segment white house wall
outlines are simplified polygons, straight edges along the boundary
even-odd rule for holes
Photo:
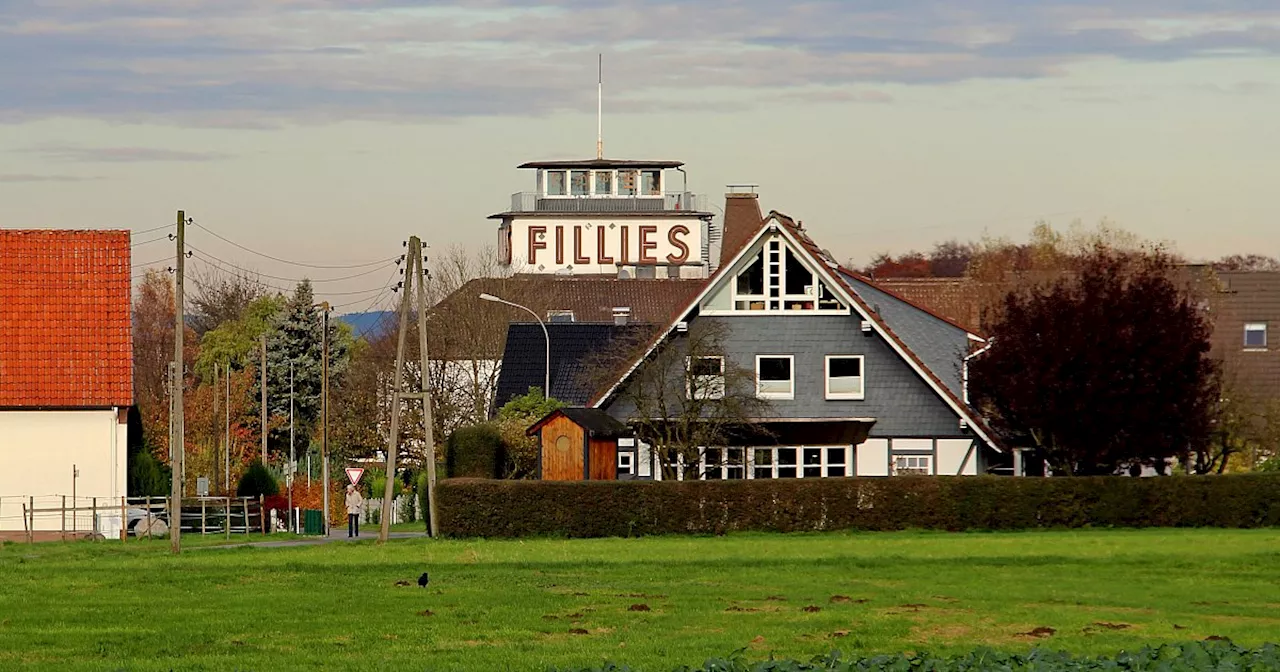
[[[940,475],[978,475],[979,450],[975,448],[972,455],[969,454],[973,441],[969,439],[937,439],[936,473]]]
[[[857,476],[889,476],[889,439],[881,438],[870,438],[855,447]]]
[[[639,263],[686,266],[701,269],[705,267],[704,225],[701,220],[689,217],[617,218],[611,221],[607,214],[589,219],[582,218],[513,218],[509,225],[511,268],[515,273],[551,273],[570,271],[576,274],[615,274],[620,266],[633,266]],[[700,272],[687,277],[700,277],[704,272]],[[626,245],[623,249],[624,230]]]
[[[122,422],[123,414],[113,409],[100,410],[0,411],[0,530],[23,530],[23,505],[34,496],[36,509],[57,508],[64,494],[70,500],[73,489],[73,464],[79,473],[74,486],[81,506],[89,506],[94,496],[118,508],[122,496],[126,495],[127,454],[127,425]],[[36,530],[59,530],[62,523],[59,512],[37,514]],[[91,513],[80,514],[77,523],[78,529],[91,528]]]

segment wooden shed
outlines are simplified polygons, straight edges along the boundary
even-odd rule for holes
[[[618,476],[617,440],[627,434],[627,426],[600,410],[588,408],[564,408],[554,411],[527,429],[527,435],[539,437],[538,477],[543,480],[616,480]]]

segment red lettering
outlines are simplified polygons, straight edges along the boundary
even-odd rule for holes
[[[639,263],[656,263],[657,259],[649,254],[650,250],[656,249],[657,245],[657,241],[652,241],[648,238],[657,232],[657,227],[652,225],[639,226]]]
[[[546,249],[546,244],[545,240],[539,240],[539,236],[545,236],[546,230],[546,226],[530,226],[528,230],[528,255],[527,262],[531,265],[535,265],[537,250]]]
[[[564,230],[562,226],[557,226],[555,230],[555,263],[559,265],[564,263]]]
[[[676,225],[669,230],[668,235],[668,242],[673,246],[679,250],[679,254],[669,254],[666,258],[669,263],[674,264],[682,264],[689,258],[689,248],[687,243],[683,240],[677,237],[677,234],[682,235],[689,235],[690,229],[683,225]]]
[[[581,265],[591,263],[591,259],[583,255],[582,248],[583,250],[582,230],[582,226],[574,226],[574,263]]]
[[[629,229],[624,225],[621,229],[620,259],[619,263],[624,264],[629,264]]]
[[[606,230],[604,226],[599,226],[597,229],[597,263],[602,264],[610,264],[614,263],[614,259],[606,254]]]

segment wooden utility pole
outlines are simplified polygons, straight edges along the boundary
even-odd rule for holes
[[[433,431],[433,408],[430,393],[430,381],[428,363],[428,345],[426,324],[425,272],[423,268],[424,260],[420,243],[418,253],[413,257],[417,267],[416,273],[418,306],[418,327],[420,346],[421,385],[426,446],[429,532],[434,539],[438,534],[435,494],[436,482],[436,464]]]
[[[184,294],[185,228],[185,212],[180,210],[176,216],[175,306],[174,363],[172,382],[173,407],[170,442],[171,490],[170,523],[171,552],[178,555],[181,551],[181,507],[184,465],[184,435],[183,377]]]
[[[263,333],[260,343],[260,382],[261,400],[260,404],[261,438],[261,448],[260,459],[265,465],[267,457],[267,363],[266,355],[267,338]]]
[[[225,421],[224,438],[225,473],[224,474],[226,495],[230,497],[231,493],[229,477],[230,469],[230,449],[231,445],[230,438],[229,402],[230,390],[230,364],[228,359],[226,370],[226,382],[224,404]]]
[[[330,493],[329,460],[327,447],[328,421],[329,346],[328,338],[329,334],[329,317],[330,305],[327,301],[322,303],[323,317],[322,356],[322,461],[323,513],[323,535],[328,536],[330,529]]]
[[[404,287],[399,308],[399,324],[395,365],[393,370],[391,400],[391,415],[384,486],[383,501],[381,509],[379,543],[385,543],[389,537],[390,517],[392,505],[392,496],[399,439],[400,399],[404,376],[403,365],[408,322],[409,299],[412,282],[413,263],[409,262],[405,275]],[[409,239],[409,259],[414,259],[421,243],[416,236]]]

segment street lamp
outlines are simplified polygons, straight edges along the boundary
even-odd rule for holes
[[[488,301],[499,303],[522,309],[532,315],[543,329],[546,346],[544,385],[543,390],[544,398],[550,398],[550,382],[549,378],[550,360],[549,334],[544,322],[536,312],[525,306],[505,300],[487,293],[481,293],[478,298]]]

